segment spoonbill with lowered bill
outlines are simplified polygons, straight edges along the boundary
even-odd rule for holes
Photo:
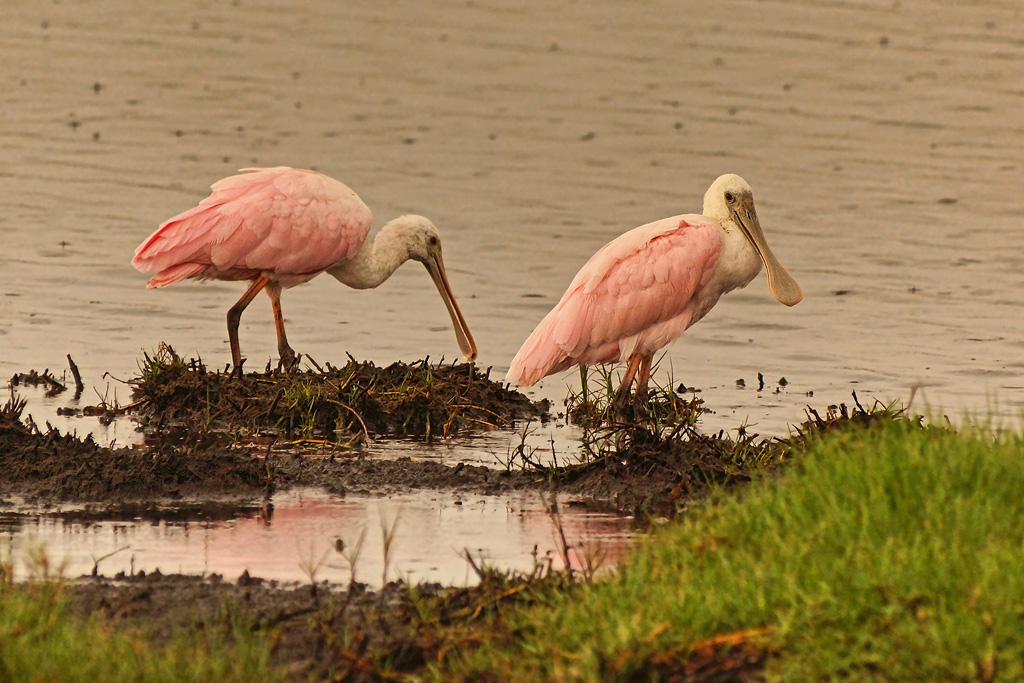
[[[373,219],[370,210],[349,186],[314,171],[277,167],[248,169],[214,183],[211,195],[194,207],[166,221],[136,249],[132,264],[139,271],[157,273],[148,281],[148,288],[164,287],[188,278],[250,281],[250,287],[226,314],[233,365],[240,370],[243,361],[238,340],[240,315],[262,289],[268,293],[273,308],[281,363],[290,367],[297,358],[286,337],[280,301],[281,290],[308,281],[324,271],[354,289],[375,288],[385,281],[408,259],[424,263],[451,316],[458,346],[469,361],[476,359],[476,345],[452,292],[443,263],[439,231],[426,217],[412,215],[401,216],[383,226],[372,243],[366,239]]]

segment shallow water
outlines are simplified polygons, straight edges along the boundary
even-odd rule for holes
[[[0,178],[0,373],[64,368],[70,352],[89,386],[81,402],[127,401],[137,357],[164,341],[213,365],[228,362],[223,315],[242,290],[238,284],[192,282],[153,292],[128,264],[134,247],[164,219],[197,203],[216,179],[245,166],[283,164],[315,168],[350,183],[374,210],[378,224],[404,212],[423,212],[442,228],[450,279],[481,349],[480,362],[502,373],[517,347],[596,248],[625,230],[662,216],[699,211],[703,191],[719,173],[738,172],[752,184],[763,226],[775,252],[804,288],[805,301],[790,310],[772,300],[761,276],[745,290],[729,295],[666,354],[659,377],[703,388],[709,430],[751,423],[760,433],[784,434],[808,404],[819,408],[851,398],[907,401],[916,386],[913,409],[991,415],[1016,425],[1022,402],[1024,351],[1017,329],[1022,303],[1020,182],[1024,94],[1018,67],[1024,57],[1024,9],[1009,0],[970,3],[812,0],[649,2],[642,7],[603,0],[538,8],[511,1],[303,3],[301,10],[262,0],[215,3],[188,1],[162,8],[119,1],[21,4],[5,13]],[[383,363],[458,354],[443,306],[422,270],[409,264],[378,290],[353,293],[325,276],[286,293],[284,305],[293,346],[321,361],[344,362],[346,352]],[[244,317],[240,339],[252,367],[261,366],[276,352],[269,305],[258,299]],[[543,381],[534,394],[559,404],[576,373]],[[572,451],[572,430],[544,427],[534,437]],[[483,458],[516,436],[488,435]],[[470,440],[455,457],[480,458],[479,441]],[[71,422],[80,432],[97,426],[91,417]],[[31,408],[50,414],[68,398]],[[131,429],[97,436],[130,440]],[[766,377],[766,390],[756,391],[758,371]]]
[[[5,557],[14,557],[15,578],[24,578],[42,571],[35,556],[42,551],[51,569],[73,578],[96,570],[102,575],[156,571],[206,575],[216,573],[233,580],[245,572],[268,580],[349,582],[352,578],[378,588],[384,580],[435,581],[450,585],[473,585],[478,578],[466,555],[477,565],[530,572],[536,561],[563,568],[565,555],[555,521],[538,495],[470,496],[434,492],[374,498],[357,496],[337,498],[315,491],[295,491],[275,496],[272,504],[251,509],[191,512],[192,520],[180,519],[169,509],[165,519],[94,521],[61,518],[52,511],[40,518],[31,509],[25,517],[12,510],[0,515],[0,547]],[[569,562],[575,567],[612,567],[628,546],[632,521],[613,514],[585,512],[569,505],[561,505],[557,516],[569,546]]]

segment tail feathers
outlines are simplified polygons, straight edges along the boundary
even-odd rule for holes
[[[147,286],[148,289],[164,287],[194,276],[205,270],[208,266],[202,264],[192,263],[182,263],[170,267],[160,271],[148,281]]]
[[[505,381],[513,382],[524,387],[532,386],[543,377],[553,374],[571,367],[576,362],[567,356],[564,350],[552,341],[548,327],[541,323],[527,339],[511,362]]]

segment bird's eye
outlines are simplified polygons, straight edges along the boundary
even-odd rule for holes
[[[735,200],[734,194],[730,192],[726,192],[724,195],[726,202],[731,203]]]
[[[435,247],[439,244],[439,239],[435,236],[431,236],[428,241],[430,246]]]

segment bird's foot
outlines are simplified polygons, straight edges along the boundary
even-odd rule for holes
[[[231,376],[240,379],[243,377],[244,371],[243,367],[246,360],[245,358],[240,358],[234,364],[231,371]]]
[[[638,419],[648,414],[649,403],[649,395],[646,387],[636,389],[633,396],[634,416]]]
[[[622,392],[621,390],[616,392],[608,409],[607,416],[608,421],[612,423],[625,423],[629,422],[631,418],[630,411],[630,397],[628,392]]]
[[[303,354],[296,354],[290,347],[286,347],[280,350],[280,359],[278,365],[278,369],[288,371],[297,367],[301,360]]]

